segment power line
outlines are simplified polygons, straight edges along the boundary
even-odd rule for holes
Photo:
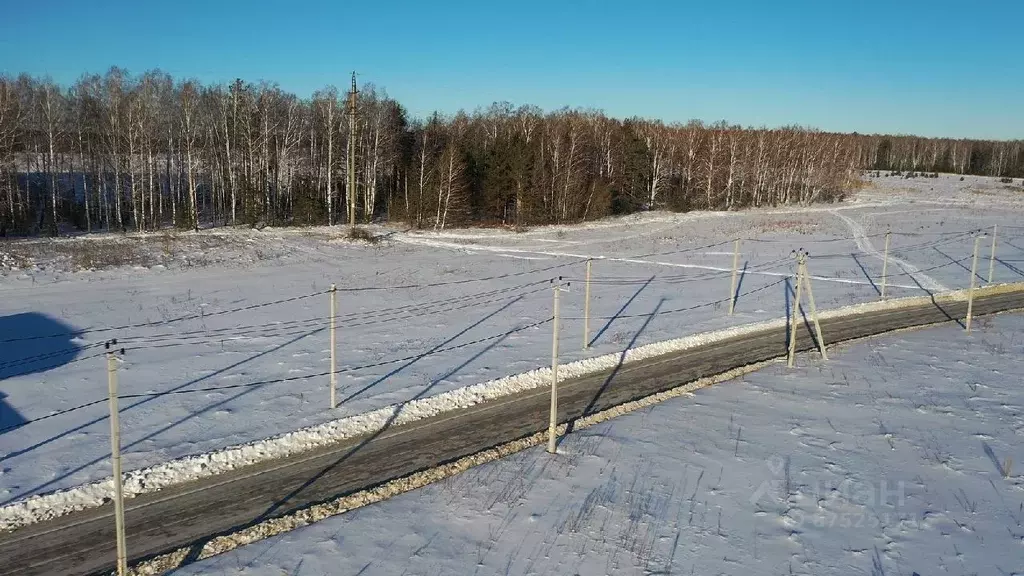
[[[909,236],[913,237],[918,236],[957,236],[976,233],[977,229],[968,231],[956,232],[921,233],[901,232],[890,231],[881,232],[859,236],[839,237],[819,240],[811,239],[806,239],[805,242],[810,245],[817,244],[850,241],[855,241],[859,239],[882,238],[887,234],[895,236]],[[742,242],[763,243],[801,243],[786,239],[751,238],[749,239],[741,239]]]
[[[430,352],[361,365],[343,368],[334,372],[338,374],[379,367],[416,360],[502,338],[519,332],[538,327],[551,322],[552,317],[498,334],[447,347],[439,348]],[[175,395],[268,385],[329,376],[331,372],[325,371],[318,373],[252,382],[200,388],[159,392],[122,395],[118,398],[126,399],[164,396],[165,395]]]
[[[890,253],[900,253],[913,252],[935,247],[946,245],[966,237],[970,236],[973,232],[964,232],[939,241],[918,243],[900,246],[896,245],[890,247]],[[837,252],[833,253],[818,254],[810,253],[810,257],[817,260],[833,258],[843,258],[855,255],[853,252]],[[869,255],[871,254],[860,250],[859,254],[864,255]]]
[[[107,397],[102,399],[95,400],[70,408],[66,409],[43,416],[21,422],[17,424],[1,428],[0,429],[0,433],[5,433],[12,430],[18,429],[30,424],[46,420],[58,416],[83,409],[98,404],[103,403],[108,401]]]
[[[926,272],[943,268],[955,265],[962,265],[963,262],[970,260],[973,257],[967,257],[952,261],[946,263],[925,268],[920,268],[912,272],[905,271],[900,273],[887,275],[888,278],[904,276],[913,276],[922,272]]]
[[[214,329],[208,329],[158,334],[144,337],[147,343],[189,339],[196,344],[220,342],[235,336],[252,338],[293,336],[301,332],[286,331],[296,327],[324,326],[329,324],[329,320],[318,317],[277,323],[266,323]],[[353,312],[340,315],[341,319],[370,316],[371,320],[346,325],[352,327],[378,324],[410,317],[410,312],[423,315],[442,313],[457,308],[454,304],[498,294],[511,292],[549,282],[544,280],[447,299],[442,299],[387,308],[368,314],[364,312]],[[730,275],[732,271],[718,271],[694,276],[678,275],[649,278],[607,277],[590,280],[593,285],[636,285],[654,282],[674,285],[709,279],[723,278]],[[99,345],[91,344],[84,347],[71,347],[1,363],[0,369],[30,364],[73,353]],[[926,242],[896,248],[904,252],[941,246],[967,236],[976,231],[948,233],[948,238],[934,242]],[[273,305],[324,294],[320,293],[284,299],[203,315],[202,317],[225,314],[237,310],[243,310]],[[784,257],[748,268],[748,273],[767,270],[788,259]],[[833,253],[813,256],[817,259],[844,258],[852,254]],[[139,348],[161,348],[185,345],[185,343],[165,345],[144,345]],[[9,339],[0,342],[11,342],[38,339],[46,336],[36,336],[19,339]],[[545,271],[563,267],[570,264],[561,264],[534,270],[534,272]],[[948,263],[919,270],[921,272],[943,268],[954,263]],[[724,244],[724,242],[678,251],[685,252]],[[888,275],[892,277],[911,276],[916,273],[904,272]],[[503,299],[492,299],[479,302],[475,306],[493,303]],[[87,358],[72,359],[69,363],[80,361]],[[539,292],[535,290],[523,294],[527,295]],[[918,234],[899,233],[903,235],[922,235]],[[567,279],[578,282],[582,279]],[[382,319],[388,316],[395,316],[390,319]]]
[[[629,256],[629,258],[644,258],[652,256],[661,256],[665,255],[686,253],[721,246],[733,242],[732,239],[701,246],[683,249],[660,252],[651,253]]]
[[[322,326],[310,334],[320,332],[330,325],[330,320],[320,318],[308,323],[301,328],[289,327],[269,327],[264,330],[247,332],[234,332],[223,337],[197,338],[179,342],[174,342],[175,338],[164,338],[160,339],[144,338],[146,343],[130,348],[134,350],[166,348],[222,342],[233,336],[247,336],[251,338],[268,337],[286,337],[306,333],[311,324]],[[385,323],[403,319],[448,312],[466,307],[462,304],[456,303],[451,306],[432,310],[417,309],[405,311],[403,316],[373,319],[364,322],[346,323],[343,328],[351,328]],[[503,297],[475,302],[475,306],[504,302],[549,290],[545,287],[517,294],[509,294]],[[154,344],[154,342],[169,342],[165,344]],[[544,284],[550,283],[546,280]]]
[[[338,288],[337,292],[353,292],[391,290],[428,288],[450,286],[508,278],[521,276],[554,270],[575,264],[578,262],[572,262],[553,265],[547,267],[517,272],[484,277],[422,284],[412,284],[382,287],[368,287]]]
[[[726,298],[718,300],[686,307],[667,310],[660,310],[656,312],[648,313],[610,316],[591,316],[590,320],[609,320],[635,318],[641,318],[690,311],[702,308],[714,306],[729,302],[733,298]],[[789,278],[783,278],[779,280],[756,289],[751,290],[739,294],[737,298],[750,295],[770,288],[786,282]],[[564,320],[582,320],[584,317],[563,317]]]
[[[215,329],[165,333],[147,336],[130,336],[122,340],[129,342],[144,340],[146,344],[135,348],[139,349],[167,348],[186,345],[222,342],[236,336],[253,338],[293,336],[305,332],[306,328],[318,326],[325,327],[330,325],[329,318],[317,317],[301,320],[295,320],[278,323],[265,323]],[[346,324],[346,328],[378,324],[424,315],[429,315],[447,312],[467,306],[466,302],[474,302],[470,305],[476,306],[505,301],[514,293],[530,287],[549,284],[550,280],[526,283],[512,287],[482,292],[461,297],[432,301],[427,304],[410,304],[383,310],[376,314],[360,312],[354,312],[342,315],[337,318],[371,318],[367,321]],[[81,350],[103,345],[103,343],[94,343],[81,347],[71,347],[5,362],[0,365],[0,369],[38,362],[47,359],[75,353]],[[547,289],[543,288],[522,292],[519,296],[527,296]],[[153,343],[175,341],[184,339],[189,341],[155,346]],[[482,296],[510,294],[504,297],[479,300]],[[65,363],[77,362],[87,358],[79,358]]]
[[[81,347],[72,347],[48,352],[0,363],[0,370],[6,369],[12,367],[25,365],[43,361],[50,359],[77,353],[92,348],[103,346],[103,343],[96,343]],[[96,355],[85,357],[77,357],[62,363],[67,364],[82,361],[96,356]]]
[[[516,286],[488,291],[462,296],[381,309],[371,312],[358,311],[337,315],[336,321],[352,318],[377,318],[393,316],[393,320],[409,317],[410,313],[425,314],[436,314],[463,306],[477,306],[502,300],[496,299],[475,301],[485,297],[515,292],[538,285],[548,284],[551,280],[544,280],[521,284]],[[272,331],[300,326],[330,325],[329,319],[323,316],[304,319],[270,323],[263,323],[212,329],[203,329],[181,332],[171,332],[142,336],[129,336],[125,340],[143,339],[147,342],[154,342],[194,337],[198,339],[206,338],[216,338],[222,334],[226,340],[230,336],[251,334],[255,332]],[[392,320],[380,320],[372,323],[381,323]],[[528,291],[524,295],[535,293],[537,291]],[[354,326],[366,325],[360,322]]]
[[[704,280],[723,278],[731,276],[732,270],[724,270],[708,272],[692,276],[682,275],[646,277],[604,277],[590,280],[592,285],[639,285],[654,282],[675,285]],[[749,267],[737,271],[749,273],[768,270],[779,267],[792,259],[787,256]],[[565,278],[572,282],[585,282],[585,279],[571,278]]]
[[[431,352],[356,366],[347,367],[334,372],[344,373],[373,368],[420,359],[430,356],[461,349],[478,344],[506,337],[510,335],[544,325],[552,321],[551,317],[547,319],[529,324],[498,334],[451,346],[436,349]],[[172,390],[160,392],[141,393],[118,395],[119,399],[150,398],[163,396],[207,392],[230,389],[256,387],[329,376],[331,371],[253,382],[179,390]],[[107,401],[107,397],[84,403],[77,406],[32,419],[27,420],[11,426],[0,428],[0,434],[58,416],[90,407]],[[125,349],[129,351],[139,349],[139,347]],[[95,355],[100,357],[106,353]]]
[[[310,298],[326,294],[325,290],[314,293],[240,307],[232,309],[208,313],[204,312],[191,314],[168,320],[154,321],[137,324],[133,324],[85,329],[80,330],[0,340],[0,344],[63,337],[77,337],[86,334],[155,326],[168,324],[186,320],[223,315],[252,310]]]
[[[0,340],[0,344],[51,338],[75,337],[87,334],[165,325],[181,321],[226,315],[246,311],[293,302],[327,294],[326,289],[308,294],[212,312],[203,311],[171,319],[116,326],[102,327]],[[356,292],[416,289],[451,286],[522,276],[554,270],[575,264],[576,263],[562,263],[546,267],[511,273],[449,281],[419,284],[410,284],[391,286],[381,286],[338,288],[337,292]]]

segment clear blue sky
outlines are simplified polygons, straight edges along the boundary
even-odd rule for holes
[[[154,68],[208,82],[267,79],[304,97],[329,83],[345,89],[349,71],[387,90],[416,116],[480,107],[499,100],[535,104],[548,110],[565,106],[599,108],[616,117],[637,115],[683,121],[693,118],[772,126],[798,124],[840,131],[912,133],[936,136],[1024,139],[1024,0],[742,0],[585,2],[520,0],[460,2],[363,0],[272,2],[261,0],[154,1],[132,0],[0,0],[0,72],[46,75],[68,84],[84,72],[102,72],[114,64],[136,72]]]

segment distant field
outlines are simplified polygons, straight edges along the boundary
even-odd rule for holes
[[[937,179],[874,178],[849,201],[838,204],[736,212],[648,213],[576,226],[540,227],[520,232],[486,229],[416,232],[397,227],[369,226],[376,243],[348,240],[345,228],[243,229],[12,241],[0,246],[1,395],[0,505],[110,476],[102,342],[114,337],[128,352],[120,372],[125,465],[128,471],[257,439],[528,370],[549,362],[550,328],[533,326],[551,314],[550,281],[561,276],[571,291],[563,297],[562,358],[569,361],[697,332],[783,316],[786,309],[786,281],[794,269],[791,250],[808,249],[818,306],[831,307],[879,298],[884,234],[893,231],[887,284],[890,295],[913,295],[967,286],[974,231],[1000,225],[993,282],[1024,279],[1024,194],[993,179],[944,175]],[[339,408],[327,408],[327,287],[339,287]],[[593,258],[591,348],[583,352],[581,283],[586,259]],[[741,237],[741,279],[735,316],[726,315],[734,242]],[[987,280],[989,239],[983,240],[979,282]]]

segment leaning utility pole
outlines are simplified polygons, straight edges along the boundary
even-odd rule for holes
[[[348,153],[348,204],[349,226],[355,226],[356,220],[356,169],[355,154],[356,148],[355,144],[356,134],[356,108],[357,96],[356,73],[352,71],[351,88],[349,95],[349,130]]]

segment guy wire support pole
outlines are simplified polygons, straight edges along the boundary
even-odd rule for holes
[[[799,253],[794,250],[793,255],[798,261],[796,278],[795,297],[792,306],[790,328],[790,335],[788,355],[788,360],[787,364],[789,368],[793,368],[795,364],[796,341],[797,331],[797,322],[799,318],[800,300],[801,301],[803,280],[802,252]]]
[[[807,264],[807,259],[810,253],[804,252],[802,264],[803,270],[803,277],[806,284],[807,294],[819,349],[822,359],[827,360],[827,355],[819,320],[815,302],[813,294],[811,278],[809,272]]]

